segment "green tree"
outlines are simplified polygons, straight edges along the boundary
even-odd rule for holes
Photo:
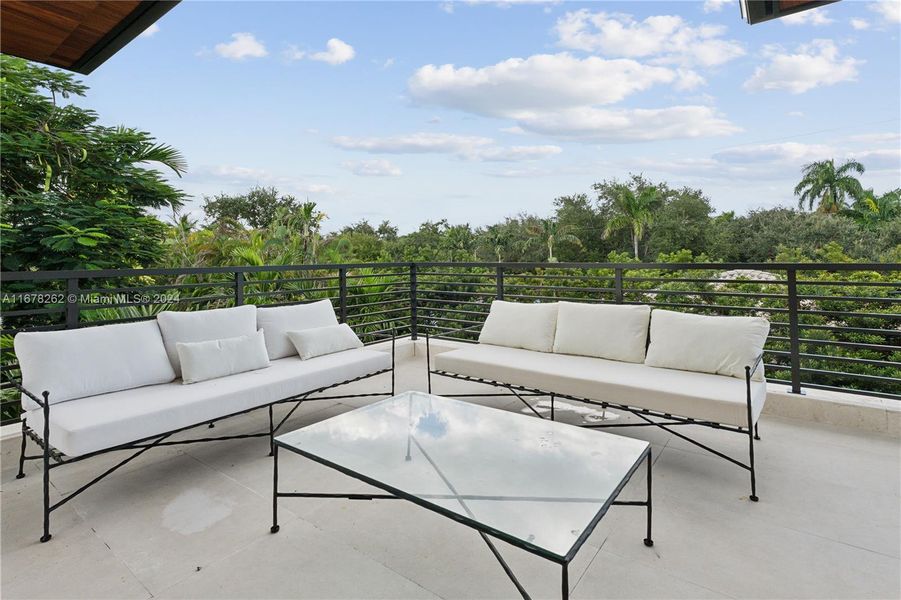
[[[280,195],[276,188],[255,186],[245,194],[233,195],[223,193],[210,197],[204,197],[203,210],[207,218],[208,223],[212,224],[228,221],[236,222],[253,229],[263,229],[267,227],[273,222],[280,211],[286,210],[292,212],[301,207],[292,195]]]
[[[2,233],[0,246],[3,270],[40,269],[44,270],[131,267],[152,264],[160,257],[167,227],[147,210],[180,207],[185,195],[168,183],[161,172],[147,166],[156,162],[180,176],[186,169],[185,161],[176,149],[156,142],[150,134],[126,127],[106,127],[98,124],[96,113],[59,100],[85,95],[87,88],[70,75],[4,55],[0,57],[2,81],[0,88],[0,141],[3,165],[0,175],[0,206],[2,210]]]
[[[842,213],[849,216],[859,224],[869,228],[875,227],[882,223],[891,221],[901,217],[901,188],[876,196],[872,189],[868,190],[849,208]]]
[[[648,255],[653,257],[661,253],[668,253],[680,250],[690,250],[693,256],[708,252],[711,232],[710,215],[713,211],[712,206],[701,190],[684,188],[670,193],[664,204],[655,212],[653,225],[648,232]]]
[[[862,187],[859,181],[852,173],[863,174],[865,170],[864,166],[859,162],[852,160],[847,161],[837,168],[833,159],[809,163],[802,168],[802,178],[794,190],[794,194],[799,197],[798,207],[802,209],[807,205],[808,210],[812,210],[816,202],[818,211],[828,213],[837,213],[846,208],[848,199],[856,199],[862,196]]]
[[[581,242],[577,236],[571,233],[565,225],[561,225],[556,219],[542,219],[530,228],[530,232],[535,236],[532,240],[538,240],[546,246],[547,252],[547,262],[559,262],[554,253],[555,244],[559,242],[567,242],[581,246]]]
[[[513,235],[509,228],[499,224],[495,224],[487,227],[479,235],[479,241],[482,246],[487,247],[497,262],[503,262],[505,256],[510,249],[513,239]]]
[[[625,184],[621,184],[616,187],[612,197],[611,209],[612,215],[603,232],[603,236],[607,238],[617,231],[626,230],[631,231],[632,247],[635,259],[639,259],[639,244],[644,236],[646,229],[654,220],[656,211],[663,203],[658,188],[654,186],[642,186],[633,188]]]

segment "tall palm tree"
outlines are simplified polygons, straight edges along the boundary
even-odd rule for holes
[[[633,244],[634,257],[639,260],[639,243],[644,235],[646,227],[653,222],[655,211],[664,203],[656,187],[645,187],[634,191],[626,185],[619,185],[613,200],[613,217],[608,221],[603,234],[603,238],[609,238],[613,233],[625,229],[630,230]]]
[[[848,198],[857,199],[862,196],[863,190],[859,181],[852,173],[863,174],[866,168],[858,161],[848,160],[837,168],[833,159],[809,163],[803,167],[801,180],[794,190],[794,194],[799,197],[799,208],[803,209],[806,203],[808,210],[812,210],[815,203],[818,203],[817,210],[827,213],[837,213],[846,208]]]
[[[547,262],[559,262],[554,254],[554,247],[556,242],[570,242],[582,247],[582,242],[574,234],[570,233],[570,227],[560,224],[556,219],[543,219],[529,227],[529,231],[537,237],[531,240],[539,239],[545,243],[548,251],[548,255]]]

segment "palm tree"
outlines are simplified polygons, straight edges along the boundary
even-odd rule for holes
[[[534,235],[539,236],[531,240],[539,239],[545,243],[548,251],[548,255],[547,262],[559,262],[554,255],[554,246],[556,242],[570,242],[582,247],[582,243],[580,239],[572,234],[569,227],[561,224],[556,219],[541,219],[538,223],[534,224],[529,227],[529,231]]]
[[[849,208],[842,212],[860,224],[869,227],[901,217],[901,187],[876,197],[872,189],[868,190]]]
[[[497,259],[497,262],[503,262],[503,255],[508,248],[512,239],[512,234],[508,229],[499,225],[492,225],[487,227],[483,234],[485,244],[490,247]]]
[[[801,180],[794,190],[794,194],[799,197],[799,208],[803,209],[806,203],[808,210],[813,210],[814,203],[818,201],[818,211],[829,213],[837,213],[846,208],[848,198],[856,199],[861,197],[863,192],[860,182],[852,173],[861,174],[865,173],[865,168],[860,162],[852,160],[847,161],[837,168],[833,159],[809,163],[803,167]]]
[[[631,231],[634,255],[639,260],[639,243],[644,235],[646,227],[654,221],[654,212],[663,204],[656,187],[644,187],[634,191],[626,185],[619,185],[612,202],[613,217],[608,221],[603,233],[603,238],[608,238],[614,233],[620,230],[627,229]]]

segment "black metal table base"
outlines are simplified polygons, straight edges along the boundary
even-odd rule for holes
[[[451,494],[411,495],[387,486],[365,476],[288,447],[286,449],[333,468],[347,475],[388,492],[384,494],[292,492],[282,492],[278,491],[279,473],[279,443],[274,443],[273,448],[273,471],[272,524],[269,532],[273,534],[280,532],[278,521],[278,498],[329,498],[355,500],[396,499],[406,500],[453,518],[453,514],[448,514],[427,504],[428,499],[457,499],[471,516],[464,500],[478,498],[484,500],[484,496],[468,496],[457,493],[452,484],[444,478],[437,466],[432,463],[436,470],[451,490]],[[642,501],[620,501],[616,499],[642,462],[638,462],[626,476],[613,492],[612,498],[596,516],[579,538],[583,542],[589,536],[606,513],[609,506],[633,506],[646,507],[647,521],[646,537],[642,540],[645,546],[650,547],[654,545],[652,537],[652,476],[653,460],[649,447],[644,458],[647,465],[647,492],[646,499]],[[524,600],[531,600],[531,597],[489,537],[490,533],[475,526],[455,518],[453,519],[476,530]],[[570,594],[568,567],[582,544],[578,544],[563,560],[550,559],[547,555],[542,557],[561,566],[561,599],[569,600]],[[414,443],[423,453],[429,462],[433,462],[414,438]],[[520,547],[525,550],[537,554],[528,547]],[[516,546],[515,541],[507,539],[506,541]],[[492,497],[500,500],[504,498]]]

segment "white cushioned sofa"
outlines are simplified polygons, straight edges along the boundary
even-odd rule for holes
[[[603,407],[629,411],[642,421],[635,425],[656,425],[751,472],[751,500],[757,501],[753,449],[757,423],[766,399],[767,387],[762,365],[762,352],[770,327],[765,318],[704,316],[659,310],[642,305],[612,305],[564,302],[533,304],[494,301],[477,343],[432,355],[426,338],[430,392],[434,375],[493,384],[507,389],[528,405],[522,393],[550,396],[552,411],[555,398],[565,398]],[[748,437],[749,463],[738,461],[671,428],[678,425],[699,425],[737,432]],[[626,425],[600,422],[583,426],[600,428]]]
[[[22,392],[23,432],[19,477],[24,476],[24,460],[44,459],[45,520],[42,541],[50,540],[49,513],[97,481],[92,482],[51,507],[48,499],[49,469],[113,450],[135,450],[139,453],[153,446],[261,436],[271,438],[288,417],[274,423],[272,405],[287,402],[296,403],[291,412],[311,395],[353,381],[391,372],[390,390],[352,396],[372,396],[394,394],[394,340],[390,352],[365,347],[347,325],[339,325],[329,299],[313,303],[269,308],[248,305],[231,308],[184,312],[162,312],[154,320],[49,332],[21,332],[13,340],[23,380],[16,383]],[[172,434],[267,406],[269,410],[269,431],[181,441],[166,440]],[[25,456],[29,437],[43,449],[42,455]]]

